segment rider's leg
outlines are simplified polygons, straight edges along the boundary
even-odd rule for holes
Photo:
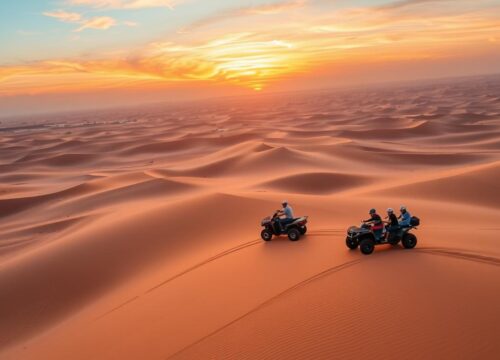
[[[281,219],[281,223],[284,230],[285,226],[293,222],[293,219],[285,218],[286,219]]]
[[[280,233],[283,232],[283,228],[284,228],[282,221],[283,220],[279,218],[275,221],[277,221],[278,228]]]

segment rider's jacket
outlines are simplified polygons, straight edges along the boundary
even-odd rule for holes
[[[401,214],[400,219],[401,217],[401,221],[399,223],[400,226],[410,226],[411,215],[407,210],[406,212]]]
[[[366,221],[368,221],[373,223],[372,228],[372,230],[379,230],[383,229],[383,224],[382,219],[379,214],[373,213],[375,214],[372,214],[370,219]]]

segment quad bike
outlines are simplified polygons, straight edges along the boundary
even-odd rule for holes
[[[415,247],[417,243],[417,237],[412,233],[410,231],[417,228],[420,224],[420,220],[416,217],[412,217],[409,226],[402,227],[395,232],[390,233],[388,232],[383,233],[379,239],[376,239],[370,225],[363,223],[360,227],[354,226],[349,227],[347,231],[346,244],[349,249],[356,249],[359,245],[360,250],[363,254],[368,255],[372,253],[376,245],[386,244],[397,245],[401,242],[404,248],[411,249]]]
[[[293,221],[287,224],[280,224],[279,219],[279,209],[270,217],[268,216],[261,221],[261,226],[265,227],[261,232],[261,236],[264,241],[270,241],[273,236],[278,236],[286,234],[291,241],[295,241],[299,240],[300,236],[305,234],[307,231],[307,226],[308,216],[303,216],[298,218],[294,218]]]

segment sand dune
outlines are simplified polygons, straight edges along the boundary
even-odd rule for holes
[[[0,330],[0,357],[4,359],[348,359],[497,358],[500,350],[497,339],[500,309],[494,304],[500,290],[500,251],[498,247],[500,122],[500,82],[470,79],[416,86],[336,92],[315,92],[265,95],[247,98],[124,111],[37,117],[16,125],[14,119],[0,124]],[[369,258],[345,247],[345,229],[366,217],[369,208],[398,207],[402,202],[421,219],[416,250],[407,251],[400,247],[380,246]],[[286,197],[299,215],[309,214],[309,232],[296,243],[282,237],[264,243],[260,238],[260,220],[274,211]]]
[[[31,335],[24,327],[22,319],[27,316],[33,320],[29,331],[36,331],[40,328],[57,320],[106,289],[134,274],[146,264],[151,265],[158,261],[163,262],[175,257],[188,250],[199,242],[220,241],[220,237],[231,234],[232,228],[217,228],[209,225],[231,220],[235,226],[251,228],[253,224],[246,224],[231,212],[234,207],[248,205],[252,201],[220,195],[211,195],[202,198],[175,204],[166,204],[132,216],[113,215],[112,219],[97,221],[94,225],[69,234],[71,240],[59,239],[60,245],[44,247],[20,257],[12,259],[4,265],[0,279],[0,285],[5,291],[1,306],[3,319],[1,333],[5,345],[22,334]],[[203,210],[206,204],[213,202],[219,203],[218,213],[205,214]],[[57,293],[44,292],[48,282]],[[204,219],[197,222],[196,227],[191,226],[192,218]],[[71,264],[67,264],[67,256],[72,256]],[[198,227],[203,229],[202,236],[198,235]],[[21,307],[23,312],[14,311]]]
[[[318,160],[312,155],[299,150],[294,150],[281,146],[276,147],[259,145],[250,150],[240,151],[233,149],[229,152],[223,150],[221,156],[214,158],[213,156],[201,157],[199,163],[203,164],[192,167],[176,167],[171,170],[170,174],[180,176],[207,177],[216,177],[226,175],[256,174],[260,171],[264,172],[283,171],[291,168],[312,167],[318,165]]]
[[[276,179],[257,185],[256,188],[261,189],[267,189],[279,192],[290,193],[325,195],[367,184],[371,182],[368,177],[336,173],[307,173],[292,175]]]
[[[489,166],[476,170],[469,171],[462,174],[445,177],[433,180],[413,183],[409,185],[400,186],[384,190],[383,193],[402,196],[406,198],[427,198],[431,200],[446,201],[453,203],[458,202],[466,204],[491,207],[497,209],[500,207],[498,196],[496,194],[500,193],[500,183],[498,180],[500,177],[500,164],[496,163]]]
[[[410,137],[416,137],[433,136],[446,131],[441,124],[437,124],[432,122],[424,121],[415,125],[402,128],[376,128],[378,129],[343,131],[338,135],[355,139],[371,140],[382,139],[402,139]],[[379,120],[381,123],[383,120]]]
[[[29,209],[54,200],[60,199],[65,197],[83,193],[87,191],[93,191],[88,188],[86,184],[82,184],[65,190],[53,193],[36,196],[26,197],[21,197],[4,199],[0,199],[0,216],[2,217],[11,215],[20,212],[24,210]]]

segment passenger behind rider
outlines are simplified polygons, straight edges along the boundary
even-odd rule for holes
[[[283,210],[279,210],[277,213],[278,218],[277,219],[280,225],[281,229],[282,231],[286,225],[294,221],[294,215],[292,207],[289,205],[287,200],[283,200],[282,203]]]
[[[398,219],[394,213],[394,211],[392,208],[388,208],[387,211],[387,215],[388,221],[385,221],[386,225],[386,229],[390,236],[396,232],[400,229],[400,225],[398,221]]]
[[[363,223],[371,224],[371,230],[372,230],[376,240],[380,240],[381,237],[383,232],[384,225],[381,216],[376,213],[376,209],[371,208],[369,212],[371,218],[367,220],[363,220]]]
[[[399,220],[399,225],[402,227],[410,227],[411,215],[407,210],[405,206],[401,206],[400,209],[400,214],[398,218]]]

